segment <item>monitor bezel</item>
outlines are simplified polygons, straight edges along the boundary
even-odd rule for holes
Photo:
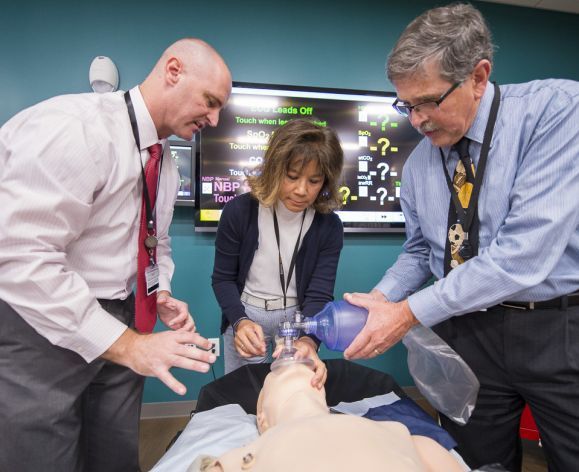
[[[258,83],[253,82],[233,81],[232,95],[236,88],[249,89],[256,89],[289,92],[299,92],[350,95],[364,97],[381,97],[395,99],[397,93],[389,91],[365,90],[342,88],[276,84]],[[353,222],[343,222],[344,230],[345,233],[405,233],[405,222],[401,223],[389,222],[391,223]],[[199,217],[200,211],[199,204],[200,200],[199,195],[200,184],[196,181],[195,216],[195,232],[217,232],[218,222],[212,223],[201,222]],[[202,142],[203,136],[199,132],[197,164],[196,171],[197,179],[201,178],[201,154]]]
[[[186,206],[195,207],[197,186],[197,173],[200,149],[199,148],[199,141],[195,135],[191,141],[182,140],[176,137],[172,137],[166,141],[169,146],[176,146],[191,147],[191,163],[190,161],[191,169],[191,196],[182,196],[178,195],[175,204],[177,206]]]

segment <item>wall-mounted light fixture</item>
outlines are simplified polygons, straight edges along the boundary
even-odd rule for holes
[[[114,63],[109,57],[103,56],[96,56],[93,60],[90,66],[89,73],[89,79],[92,90],[98,93],[112,92],[118,89],[119,77],[117,68]]]

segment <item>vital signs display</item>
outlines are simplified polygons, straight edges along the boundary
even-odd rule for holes
[[[278,127],[294,118],[308,118],[322,126],[330,126],[338,133],[344,152],[345,162],[340,188],[343,199],[343,208],[338,212],[346,231],[404,231],[404,219],[400,205],[400,183],[402,166],[420,138],[407,119],[397,114],[391,106],[396,97],[393,93],[240,83],[235,83],[229,103],[221,112],[218,127],[205,129],[201,132],[196,202],[196,231],[215,230],[223,207],[230,199],[249,190],[245,176],[257,172],[266,150],[269,137]]]

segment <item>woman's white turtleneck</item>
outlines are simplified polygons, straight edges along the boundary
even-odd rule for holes
[[[255,296],[267,299],[278,298],[283,296],[279,274],[278,253],[278,247],[275,234],[273,218],[273,207],[267,208],[260,204],[258,214],[259,244],[254,256],[252,264],[245,282],[245,291]],[[295,247],[303,217],[303,212],[294,213],[287,209],[283,203],[279,201],[275,205],[280,235],[280,247],[286,283],[292,255]],[[300,247],[304,237],[311,225],[316,211],[308,207],[301,234]],[[286,295],[288,297],[297,297],[296,280],[295,266]]]

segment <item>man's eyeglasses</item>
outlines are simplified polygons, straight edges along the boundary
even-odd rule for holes
[[[427,113],[434,112],[445,99],[457,88],[462,84],[462,81],[453,84],[446,92],[442,94],[438,100],[429,100],[419,103],[415,105],[408,105],[401,101],[397,98],[393,104],[393,108],[401,115],[407,117],[414,111],[419,112],[425,112]]]

